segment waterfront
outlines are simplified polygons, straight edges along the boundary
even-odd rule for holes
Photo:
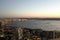
[[[6,40],[60,40],[60,27],[59,26],[60,26],[60,21],[59,20],[26,20],[26,19],[22,19],[23,21],[20,21],[20,19],[19,20],[18,19],[15,20],[15,19],[14,20],[11,20],[12,19],[8,20],[8,19],[1,20],[0,22],[2,22],[0,23],[2,25],[0,26],[0,37],[5,38],[3,40],[7,39]],[[2,35],[4,35],[3,37]],[[7,20],[7,21],[6,21]],[[6,23],[5,23],[6,22]],[[2,24],[1,23],[2,23]]]

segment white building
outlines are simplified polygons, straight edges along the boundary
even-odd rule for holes
[[[23,29],[19,27],[18,28],[18,39],[22,39],[23,35]]]

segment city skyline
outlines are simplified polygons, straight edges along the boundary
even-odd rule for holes
[[[0,17],[24,17],[31,18],[29,17],[34,18],[60,18],[60,0],[0,0],[0,6],[1,4],[0,9],[1,7],[0,12]]]

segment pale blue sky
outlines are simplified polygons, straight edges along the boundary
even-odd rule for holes
[[[0,0],[0,17],[60,17],[60,0]]]

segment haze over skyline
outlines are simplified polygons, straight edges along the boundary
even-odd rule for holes
[[[52,17],[56,18],[60,18],[60,0],[0,0],[0,17],[26,17],[31,18],[29,17],[35,18],[33,17],[40,18],[52,18]]]

